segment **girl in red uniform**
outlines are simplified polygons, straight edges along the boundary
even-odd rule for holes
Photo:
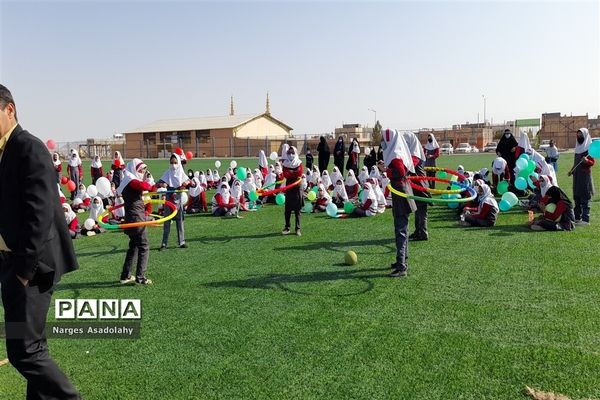
[[[300,211],[303,205],[303,198],[300,185],[296,185],[286,191],[285,196],[285,211],[284,209],[285,225],[282,234],[286,235],[290,233],[290,223],[292,211],[295,215],[295,232],[297,236],[301,236],[300,215]],[[302,162],[299,157],[295,146],[290,146],[286,153],[286,157],[283,162],[283,176],[286,180],[287,185],[291,184],[302,178],[303,170]]]

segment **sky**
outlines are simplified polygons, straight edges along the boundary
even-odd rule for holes
[[[496,123],[517,118],[539,118],[543,112],[596,116],[600,114],[600,7],[598,1],[510,2],[471,1],[371,2],[262,2],[84,1],[41,2],[0,0],[0,82],[11,90],[16,101],[21,125],[41,138],[68,141],[105,137],[160,119],[228,115],[231,94],[238,114],[258,114],[265,111],[265,92],[269,91],[272,115],[294,128],[294,135],[327,133],[347,122],[373,126],[375,115],[384,127],[407,129],[448,127],[455,123],[483,121],[485,95],[486,118]]]

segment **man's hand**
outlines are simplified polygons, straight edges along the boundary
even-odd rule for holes
[[[18,275],[16,275],[16,276],[23,286],[23,287],[27,287],[28,285],[29,280],[23,278]]]

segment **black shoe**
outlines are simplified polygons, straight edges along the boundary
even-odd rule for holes
[[[392,263],[391,265],[391,269],[394,270],[398,269],[397,268],[397,264],[396,263]]]
[[[427,241],[428,239],[428,237],[424,236],[416,236],[412,237],[409,237],[409,240],[414,241]]]
[[[188,248],[187,244],[184,243],[179,246],[181,248]]]
[[[390,275],[390,277],[398,278],[399,277],[406,277],[407,275],[407,270],[405,269],[406,270],[395,269]]]
[[[417,237],[417,236],[416,232],[411,234],[407,237],[411,240],[416,239]]]

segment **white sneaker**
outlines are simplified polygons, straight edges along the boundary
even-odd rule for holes
[[[581,219],[577,219],[573,222],[576,224],[579,224],[582,220]]]
[[[589,226],[590,224],[590,222],[581,220],[582,221],[576,222],[575,223],[576,225],[581,226]]]
[[[135,277],[132,276],[128,278],[123,280],[120,280],[120,283],[124,285],[133,284],[135,283]]]

